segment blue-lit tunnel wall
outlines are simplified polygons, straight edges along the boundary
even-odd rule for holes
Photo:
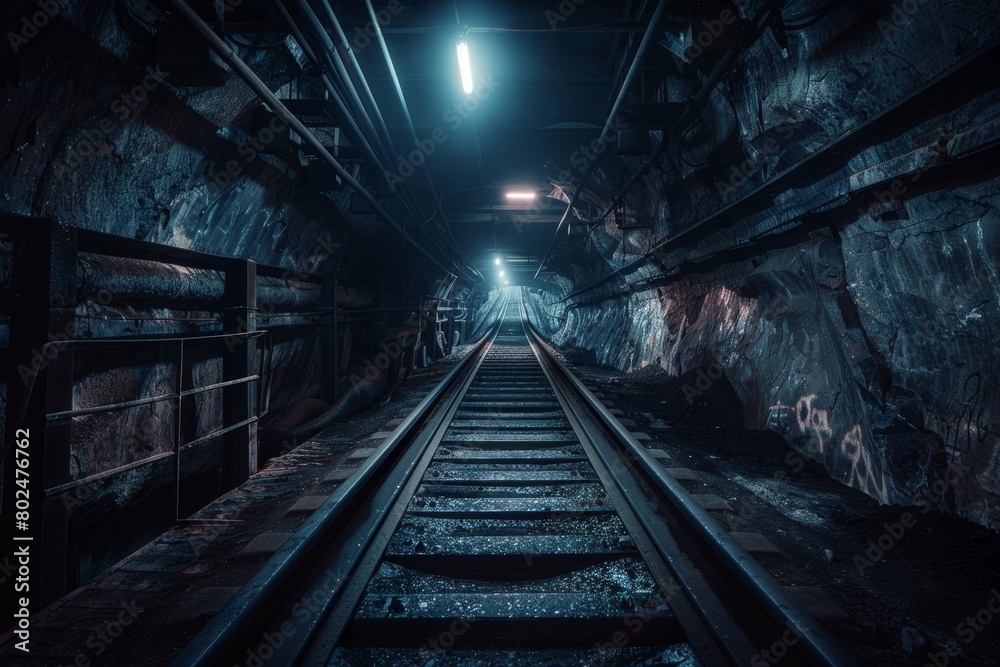
[[[746,427],[773,430],[802,453],[823,463],[832,476],[884,502],[920,502],[922,489],[945,488],[934,504],[988,526],[1000,526],[1000,399],[995,380],[1000,372],[1000,279],[1000,185],[994,148],[1000,136],[1000,94],[981,49],[997,41],[997,2],[916,2],[798,3],[785,14],[827,12],[809,27],[789,31],[785,48],[768,32],[744,52],[738,72],[727,78],[679,149],[641,181],[619,209],[599,223],[575,256],[553,263],[553,273],[529,295],[532,317],[555,342],[588,350],[599,363],[630,373],[654,364],[675,376],[701,367],[722,372],[742,402]],[[580,219],[609,205],[616,185],[597,178],[581,199]],[[661,99],[682,101],[691,93],[670,77],[659,92]],[[749,16],[764,3],[741,3]],[[780,183],[759,196],[754,192],[767,182]],[[691,399],[697,401],[703,388],[693,387]],[[695,56],[673,48],[680,59]]]
[[[53,222],[57,235],[97,232],[151,245],[132,249],[130,258],[100,247],[74,250],[68,266],[69,339],[171,339],[227,333],[227,268],[251,260],[262,267],[251,289],[257,301],[255,329],[267,331],[268,367],[265,405],[259,426],[306,398],[334,404],[374,365],[386,391],[413,369],[451,352],[454,341],[465,342],[489,296],[440,272],[374,215],[350,213],[351,189],[318,187],[316,174],[294,162],[294,153],[278,139],[260,144],[260,124],[270,118],[244,82],[225,75],[214,86],[191,87],[192,73],[157,69],[151,20],[158,12],[144,2],[52,4],[59,10],[25,40],[3,40],[3,104],[0,113],[2,212],[15,225]],[[173,520],[168,475],[142,462],[169,453],[176,429],[170,401],[74,419],[68,454],[69,481],[120,468],[130,468],[77,491],[67,509],[71,557],[70,586],[82,583],[156,534]],[[198,352],[193,344],[179,372],[170,353],[77,353],[69,406],[76,409],[155,396],[176,386],[206,386],[225,378],[221,349]],[[12,308],[12,234],[0,237],[0,360],[10,370],[27,362],[9,355]],[[222,390],[184,398],[185,441],[207,436],[224,422]],[[301,69],[288,48],[251,50],[247,61],[269,86],[284,95]],[[188,483],[181,514],[186,516],[226,488],[218,479],[219,459],[209,456],[194,465],[210,472]],[[33,15],[37,2],[13,2],[4,7],[4,18]],[[386,341],[400,341],[402,352],[380,365],[375,363]],[[3,382],[0,421],[15,414]],[[191,252],[186,259],[157,254],[157,246]],[[355,162],[347,169],[370,186],[371,175]],[[72,543],[76,534],[88,534],[86,543]]]

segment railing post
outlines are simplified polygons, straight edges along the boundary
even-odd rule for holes
[[[223,317],[223,326],[225,334],[243,334],[256,331],[256,263],[250,260],[232,260],[226,270]],[[226,490],[233,488],[245,480],[257,470],[257,423],[252,423],[224,434],[222,482]],[[223,362],[223,379],[229,381],[253,375],[257,366],[254,362],[253,343],[245,338],[234,336],[226,339],[226,349]],[[241,383],[223,388],[223,423],[227,426],[247,420],[254,415],[253,383]]]
[[[321,295],[320,308],[329,309],[330,318],[321,320],[320,334],[318,338],[320,365],[320,398],[330,404],[335,403],[337,396],[336,392],[338,381],[337,334],[336,294],[337,286],[336,276],[322,280],[321,289]]]
[[[45,489],[70,481],[70,423],[47,428],[46,414],[72,408],[73,384],[73,357],[71,349],[60,351],[56,345],[44,346],[48,343],[72,340],[75,336],[77,230],[47,219],[18,219],[13,223],[12,288],[12,313],[8,359],[2,525],[4,536],[26,539],[15,542],[6,539],[2,559],[12,555],[11,551],[25,546],[29,553],[28,591],[15,591],[16,576],[5,577],[4,587],[12,587],[1,596],[12,604],[26,597],[33,612],[63,595],[77,580],[69,565],[69,508],[57,498],[47,499]],[[27,491],[29,505],[25,515],[17,510],[18,490]],[[26,469],[18,466],[17,458],[28,460]],[[16,449],[28,453],[17,456]]]
[[[176,372],[174,389],[175,397],[173,401],[174,412],[173,465],[173,485],[174,523],[182,519],[181,490],[182,475],[181,454],[183,435],[183,385],[185,357],[184,352],[184,340],[182,339],[176,342],[177,349],[176,356]]]

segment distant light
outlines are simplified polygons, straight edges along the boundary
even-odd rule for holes
[[[536,198],[536,193],[527,191],[509,191],[505,194],[507,199],[516,200],[532,200]]]
[[[505,280],[504,283],[507,286],[509,286],[509,281]]]
[[[500,270],[498,274],[499,277],[502,278],[505,276],[505,272],[502,270]]]
[[[496,257],[494,261],[494,264],[499,266],[501,263],[501,259],[498,257]]]
[[[471,95],[474,89],[468,45],[466,41],[462,40],[457,43],[457,52],[459,63],[463,89],[466,95]]]

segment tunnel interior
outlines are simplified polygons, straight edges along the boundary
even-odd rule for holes
[[[3,657],[40,665],[17,646],[18,608],[39,614],[121,573],[121,563],[178,531],[251,539],[255,514],[229,522],[221,508],[285,501],[294,490],[267,479],[310,462],[319,443],[340,457],[401,426],[397,408],[412,408],[513,310],[628,422],[704,477],[728,507],[729,532],[762,532],[789,553],[772,574],[787,586],[812,582],[848,612],[846,640],[861,664],[993,664],[1000,652],[991,603],[1000,546],[1000,351],[995,333],[1000,325],[1000,94],[995,69],[1000,28],[997,1],[850,0],[527,0],[523,2],[275,0],[11,0],[0,11],[0,337],[4,555],[0,575],[15,615],[4,615]],[[114,644],[83,632],[75,664],[133,664],[143,645],[137,635]],[[74,658],[73,644],[49,639],[42,621],[34,654]],[[176,557],[166,569],[199,576],[230,561],[207,566]],[[18,536],[33,539],[34,555],[18,580]],[[177,602],[162,602],[157,628]],[[72,623],[53,611],[51,628]],[[169,653],[179,640],[156,640]]]

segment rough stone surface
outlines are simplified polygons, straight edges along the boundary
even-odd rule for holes
[[[684,390],[689,404],[702,401],[723,382],[736,390],[747,429],[775,431],[805,457],[821,462],[833,477],[885,503],[916,502],[937,485],[930,503],[988,526],[1000,527],[1000,397],[991,379],[1000,375],[1000,349],[994,342],[1000,319],[999,180],[987,164],[950,180],[944,174],[970,153],[962,147],[991,132],[1000,116],[1000,94],[993,90],[923,106],[838,153],[838,162],[819,174],[807,171],[770,188],[768,201],[731,205],[830,143],[864,128],[866,122],[971,58],[975,48],[998,39],[998,3],[913,3],[908,12],[897,2],[834,6],[814,27],[791,32],[786,55],[763,40],[746,54],[744,77],[703,112],[705,132],[693,132],[672,164],[678,173],[656,172],[591,234],[587,252],[560,263],[543,288],[529,291],[528,311],[536,325],[578,363],[596,363],[636,375],[661,369],[674,377],[693,373]],[[606,207],[616,186],[598,178],[582,197],[580,215]]]

